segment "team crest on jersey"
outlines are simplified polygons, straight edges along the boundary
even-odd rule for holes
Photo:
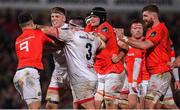
[[[108,32],[108,28],[106,27],[104,27],[104,29],[103,27],[101,31],[104,32]]]
[[[155,37],[156,36],[156,32],[155,31],[151,33],[150,37]]]

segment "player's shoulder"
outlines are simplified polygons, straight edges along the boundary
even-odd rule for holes
[[[33,32],[37,34],[43,34],[43,32],[39,29],[34,29]]]
[[[103,32],[110,32],[108,31],[113,30],[113,27],[107,22],[102,23],[99,27],[99,29]]]
[[[154,31],[160,32],[163,31],[168,31],[168,29],[166,25],[164,25],[166,24],[162,22],[160,23],[154,28],[151,29]]]
[[[113,28],[111,24],[106,21],[107,22],[102,23],[100,26],[102,27]]]
[[[23,32],[21,34],[16,37],[16,41],[18,41],[22,39],[26,36],[27,36],[27,33]]]

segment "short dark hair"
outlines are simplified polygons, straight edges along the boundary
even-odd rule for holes
[[[159,13],[159,8],[155,5],[148,5],[144,7],[142,11],[142,12],[147,11]]]
[[[134,19],[130,22],[129,27],[127,32],[130,37],[131,35],[131,28],[132,24],[138,23],[142,24],[143,28],[143,35],[145,35],[146,29],[144,28],[143,21],[139,19]]]
[[[51,13],[63,13],[65,16],[66,12],[65,9],[60,7],[55,7],[51,9]]]
[[[130,22],[130,26],[135,23],[139,23],[143,24],[143,22],[142,21],[138,19],[135,19]]]
[[[18,23],[20,24],[24,24],[31,20],[33,20],[32,15],[28,12],[21,12],[18,16]]]

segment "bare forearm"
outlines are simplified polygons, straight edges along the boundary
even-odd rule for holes
[[[124,58],[127,52],[123,51],[121,51],[118,56],[121,61],[124,62]]]
[[[36,29],[38,29],[42,30],[45,34],[56,37],[58,36],[58,32],[57,28],[55,28],[51,26],[37,25],[36,24]]]
[[[180,56],[178,56],[174,62],[173,65],[175,67],[180,67]]]
[[[120,38],[120,40],[133,47],[145,50],[150,48],[154,46],[154,45],[150,40],[146,40],[144,41],[127,38],[126,36],[123,36],[123,38]]]
[[[179,71],[177,67],[173,68],[172,72],[175,80],[178,81],[179,81]],[[171,62],[173,63],[175,61],[175,57],[171,57]]]
[[[126,41],[123,39],[122,41],[131,46],[136,48],[143,49],[147,49],[143,41],[140,41],[132,39],[128,39],[128,41]]]

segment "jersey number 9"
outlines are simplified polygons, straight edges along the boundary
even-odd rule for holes
[[[28,43],[28,41],[26,41],[21,43],[20,44],[20,49],[21,51],[24,50],[27,52],[29,52]]]

